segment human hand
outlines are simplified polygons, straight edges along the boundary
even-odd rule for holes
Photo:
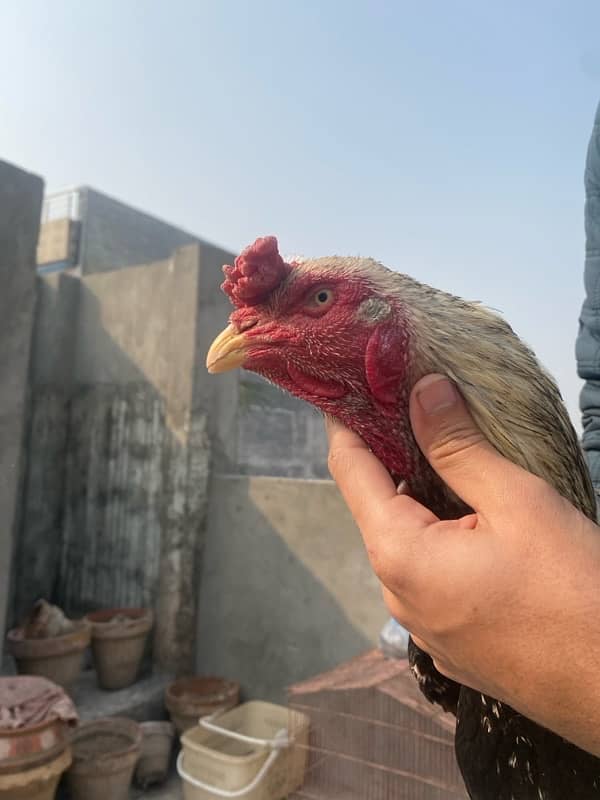
[[[596,588],[600,580],[600,537],[598,528],[546,483],[502,457],[480,433],[456,388],[443,375],[423,378],[413,389],[410,402],[411,423],[418,445],[436,472],[475,512],[456,521],[442,521],[408,495],[399,495],[386,470],[359,437],[334,421],[328,421],[330,469],[362,533],[370,561],[381,582],[387,604],[393,616],[410,631],[416,644],[432,655],[437,668],[447,676],[504,701],[554,730],[569,728],[571,739],[578,714],[586,716],[586,709],[573,707],[573,665],[579,669],[579,681],[588,675],[595,693],[595,666],[600,656],[600,642],[590,644],[590,625],[597,629],[600,609]]]

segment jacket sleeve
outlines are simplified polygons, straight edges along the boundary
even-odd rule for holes
[[[584,281],[585,285],[585,296],[579,322],[579,330],[576,343],[576,353],[578,374],[585,382],[580,397],[580,407],[582,412],[583,432],[582,444],[595,488],[600,491],[600,106],[599,104],[588,149],[585,170],[585,228],[586,240]]]

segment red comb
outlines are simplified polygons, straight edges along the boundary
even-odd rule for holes
[[[249,246],[235,259],[234,266],[227,265],[222,268],[226,278],[221,287],[236,307],[252,306],[264,301],[273,290],[282,282],[289,272],[291,267],[282,258],[279,253],[277,239],[271,236],[256,239],[253,244]]]

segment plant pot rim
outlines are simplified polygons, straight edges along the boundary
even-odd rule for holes
[[[149,618],[153,618],[153,614],[152,609],[145,607],[116,607],[114,608],[100,609],[88,613],[85,618],[93,624],[103,625],[108,624],[115,624],[110,621],[117,616],[124,616],[131,620],[139,620]]]
[[[110,639],[133,638],[145,635],[150,631],[154,623],[154,614],[150,608],[115,608],[95,611],[86,615],[87,621],[91,624],[92,632],[92,639]],[[126,621],[115,622],[111,621],[118,616],[126,617]]]
[[[64,655],[83,650],[89,645],[92,633],[92,626],[86,619],[74,620],[74,628],[67,632],[56,636],[40,638],[25,638],[23,627],[16,627],[9,631],[6,638],[9,652],[16,658],[44,658]]]
[[[175,729],[174,724],[166,720],[162,720],[160,721],[145,721],[140,723],[140,726],[143,738],[147,736],[154,736],[158,735],[173,738],[175,734]]]
[[[25,767],[17,772],[9,773],[0,775],[0,789],[3,791],[21,789],[30,784],[37,783],[43,781],[48,781],[57,776],[61,775],[72,763],[72,756],[70,747],[66,746],[61,752],[45,763],[34,764]]]
[[[217,676],[197,676],[180,677],[168,685],[166,689],[166,702],[179,706],[183,701],[188,707],[194,703],[201,704],[218,704],[231,699],[240,692],[240,683]],[[211,691],[201,691],[204,686]]]
[[[142,734],[139,723],[125,717],[105,717],[100,719],[87,721],[79,725],[71,734],[70,743],[73,755],[73,767],[91,765],[139,753],[142,739]],[[95,736],[100,733],[112,734],[129,739],[129,743],[108,752],[95,752],[89,755],[78,753],[77,748],[78,742],[86,738]]]

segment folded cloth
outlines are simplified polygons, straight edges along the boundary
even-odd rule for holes
[[[77,710],[72,700],[62,688],[49,680],[40,677],[23,675],[0,678],[0,729],[14,729],[38,724],[52,718],[58,718],[70,724],[76,724],[78,720]]]

